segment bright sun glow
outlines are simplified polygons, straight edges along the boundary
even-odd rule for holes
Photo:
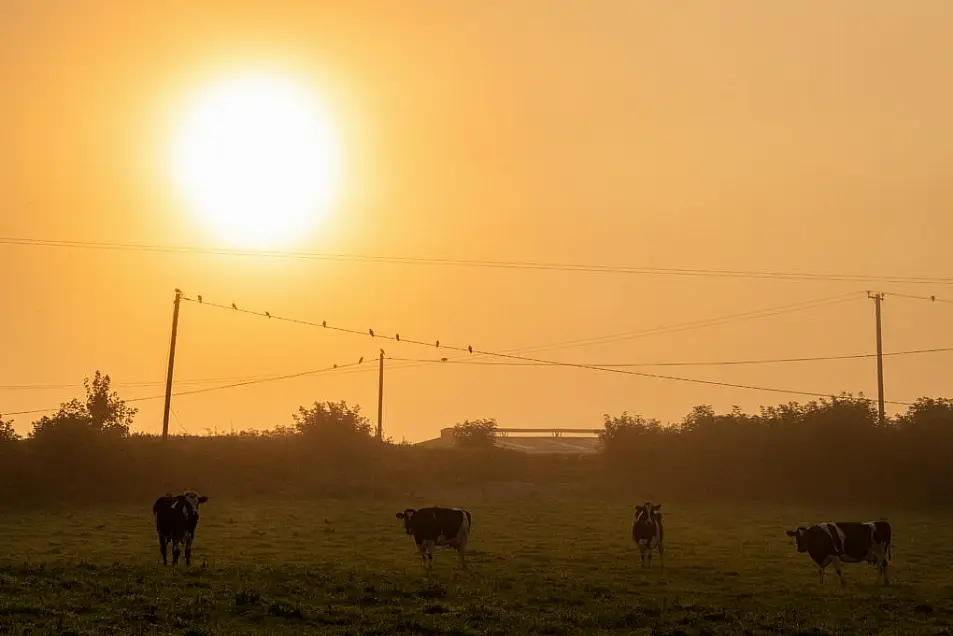
[[[309,94],[293,83],[274,77],[243,77],[213,85],[200,95],[183,122],[174,151],[174,175],[184,196],[204,224],[217,236],[233,245],[245,247],[271,248],[289,244],[314,228],[329,209],[338,185],[338,150],[330,122]]]

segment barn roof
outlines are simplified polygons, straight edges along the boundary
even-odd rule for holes
[[[600,431],[596,429],[540,429],[525,428],[521,429],[497,429],[496,446],[503,449],[535,454],[593,454],[599,452],[599,439],[594,435]],[[424,448],[451,448],[454,443],[452,428],[441,429],[441,436],[415,445]]]

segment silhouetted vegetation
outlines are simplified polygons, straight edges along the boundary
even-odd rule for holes
[[[953,475],[953,400],[922,398],[901,415],[880,424],[872,401],[851,395],[761,408],[756,415],[739,410],[718,414],[709,406],[697,406],[680,421],[668,425],[626,412],[604,416],[599,455],[528,455],[495,447],[496,419],[466,420],[455,427],[452,448],[424,448],[375,439],[370,422],[346,402],[317,402],[290,415],[290,425],[264,431],[243,431],[227,435],[160,437],[128,432],[136,413],[111,389],[109,377],[97,373],[86,385],[86,399],[66,402],[56,414],[38,419],[27,439],[18,439],[8,421],[0,423],[0,506],[55,501],[150,499],[157,493],[193,488],[219,496],[252,497],[383,495],[471,488],[512,492],[519,483],[537,490],[571,489],[577,492],[612,492],[638,500],[680,498],[797,502],[844,501],[947,506],[953,504],[948,485]]]
[[[72,441],[91,436],[123,437],[127,436],[138,410],[126,404],[115,391],[111,391],[111,381],[109,376],[96,371],[93,379],[85,378],[84,383],[86,394],[86,401],[75,399],[62,404],[55,415],[43,417],[34,423],[30,437],[38,441],[55,440],[68,440]]]
[[[13,428],[12,421],[6,421],[2,419],[2,414],[0,414],[0,444],[17,441],[19,437]]]
[[[455,425],[453,430],[454,444],[457,448],[485,450],[494,448],[495,444],[498,425],[496,420],[492,418],[486,418],[477,420],[466,420]]]

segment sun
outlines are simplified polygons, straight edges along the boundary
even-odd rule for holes
[[[339,151],[332,124],[312,95],[299,84],[279,76],[242,76],[212,84],[199,94],[185,116],[174,144],[173,171],[180,192],[204,226],[220,240],[237,247],[274,248],[289,245],[315,229],[329,210],[337,191],[339,178]]]

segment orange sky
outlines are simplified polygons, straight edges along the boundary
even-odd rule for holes
[[[908,3],[876,0],[706,3],[502,1],[479,2],[130,2],[91,0],[51,3],[5,0],[0,21],[0,236],[224,248],[181,202],[169,179],[172,132],[195,90],[223,75],[270,68],[298,77],[319,95],[335,121],[344,153],[342,194],[320,230],[291,248],[297,251],[697,268],[724,268],[953,277],[950,255],[953,89],[953,42],[947,36],[953,5],[943,0]],[[1,385],[78,384],[98,368],[111,375],[124,398],[162,393],[174,290],[297,318],[493,350],[510,350],[669,325],[858,291],[857,300],[813,310],[604,344],[542,351],[535,355],[583,364],[840,355],[873,351],[873,303],[862,298],[864,288],[953,298],[951,286],[617,275],[0,246],[3,287]],[[420,441],[465,418],[495,416],[503,426],[599,426],[602,412],[630,411],[671,421],[698,403],[751,409],[800,397],[568,369],[422,365],[386,375],[385,430],[392,437]],[[182,380],[291,373],[375,357],[381,342],[185,304],[175,374]],[[299,404],[345,398],[376,418],[376,365],[361,372],[330,374],[176,398],[171,431],[286,425]],[[804,364],[639,369],[694,378],[812,391],[876,393],[875,363],[864,360]],[[953,305],[888,298],[884,306],[885,351],[949,345]],[[952,394],[945,373],[951,353],[887,359],[888,400]],[[82,392],[77,388],[0,389],[0,413],[52,407]],[[136,429],[155,432],[161,428],[162,400],[141,402]],[[407,344],[388,343],[388,356],[431,359],[444,353]],[[20,433],[37,416],[15,416]]]

